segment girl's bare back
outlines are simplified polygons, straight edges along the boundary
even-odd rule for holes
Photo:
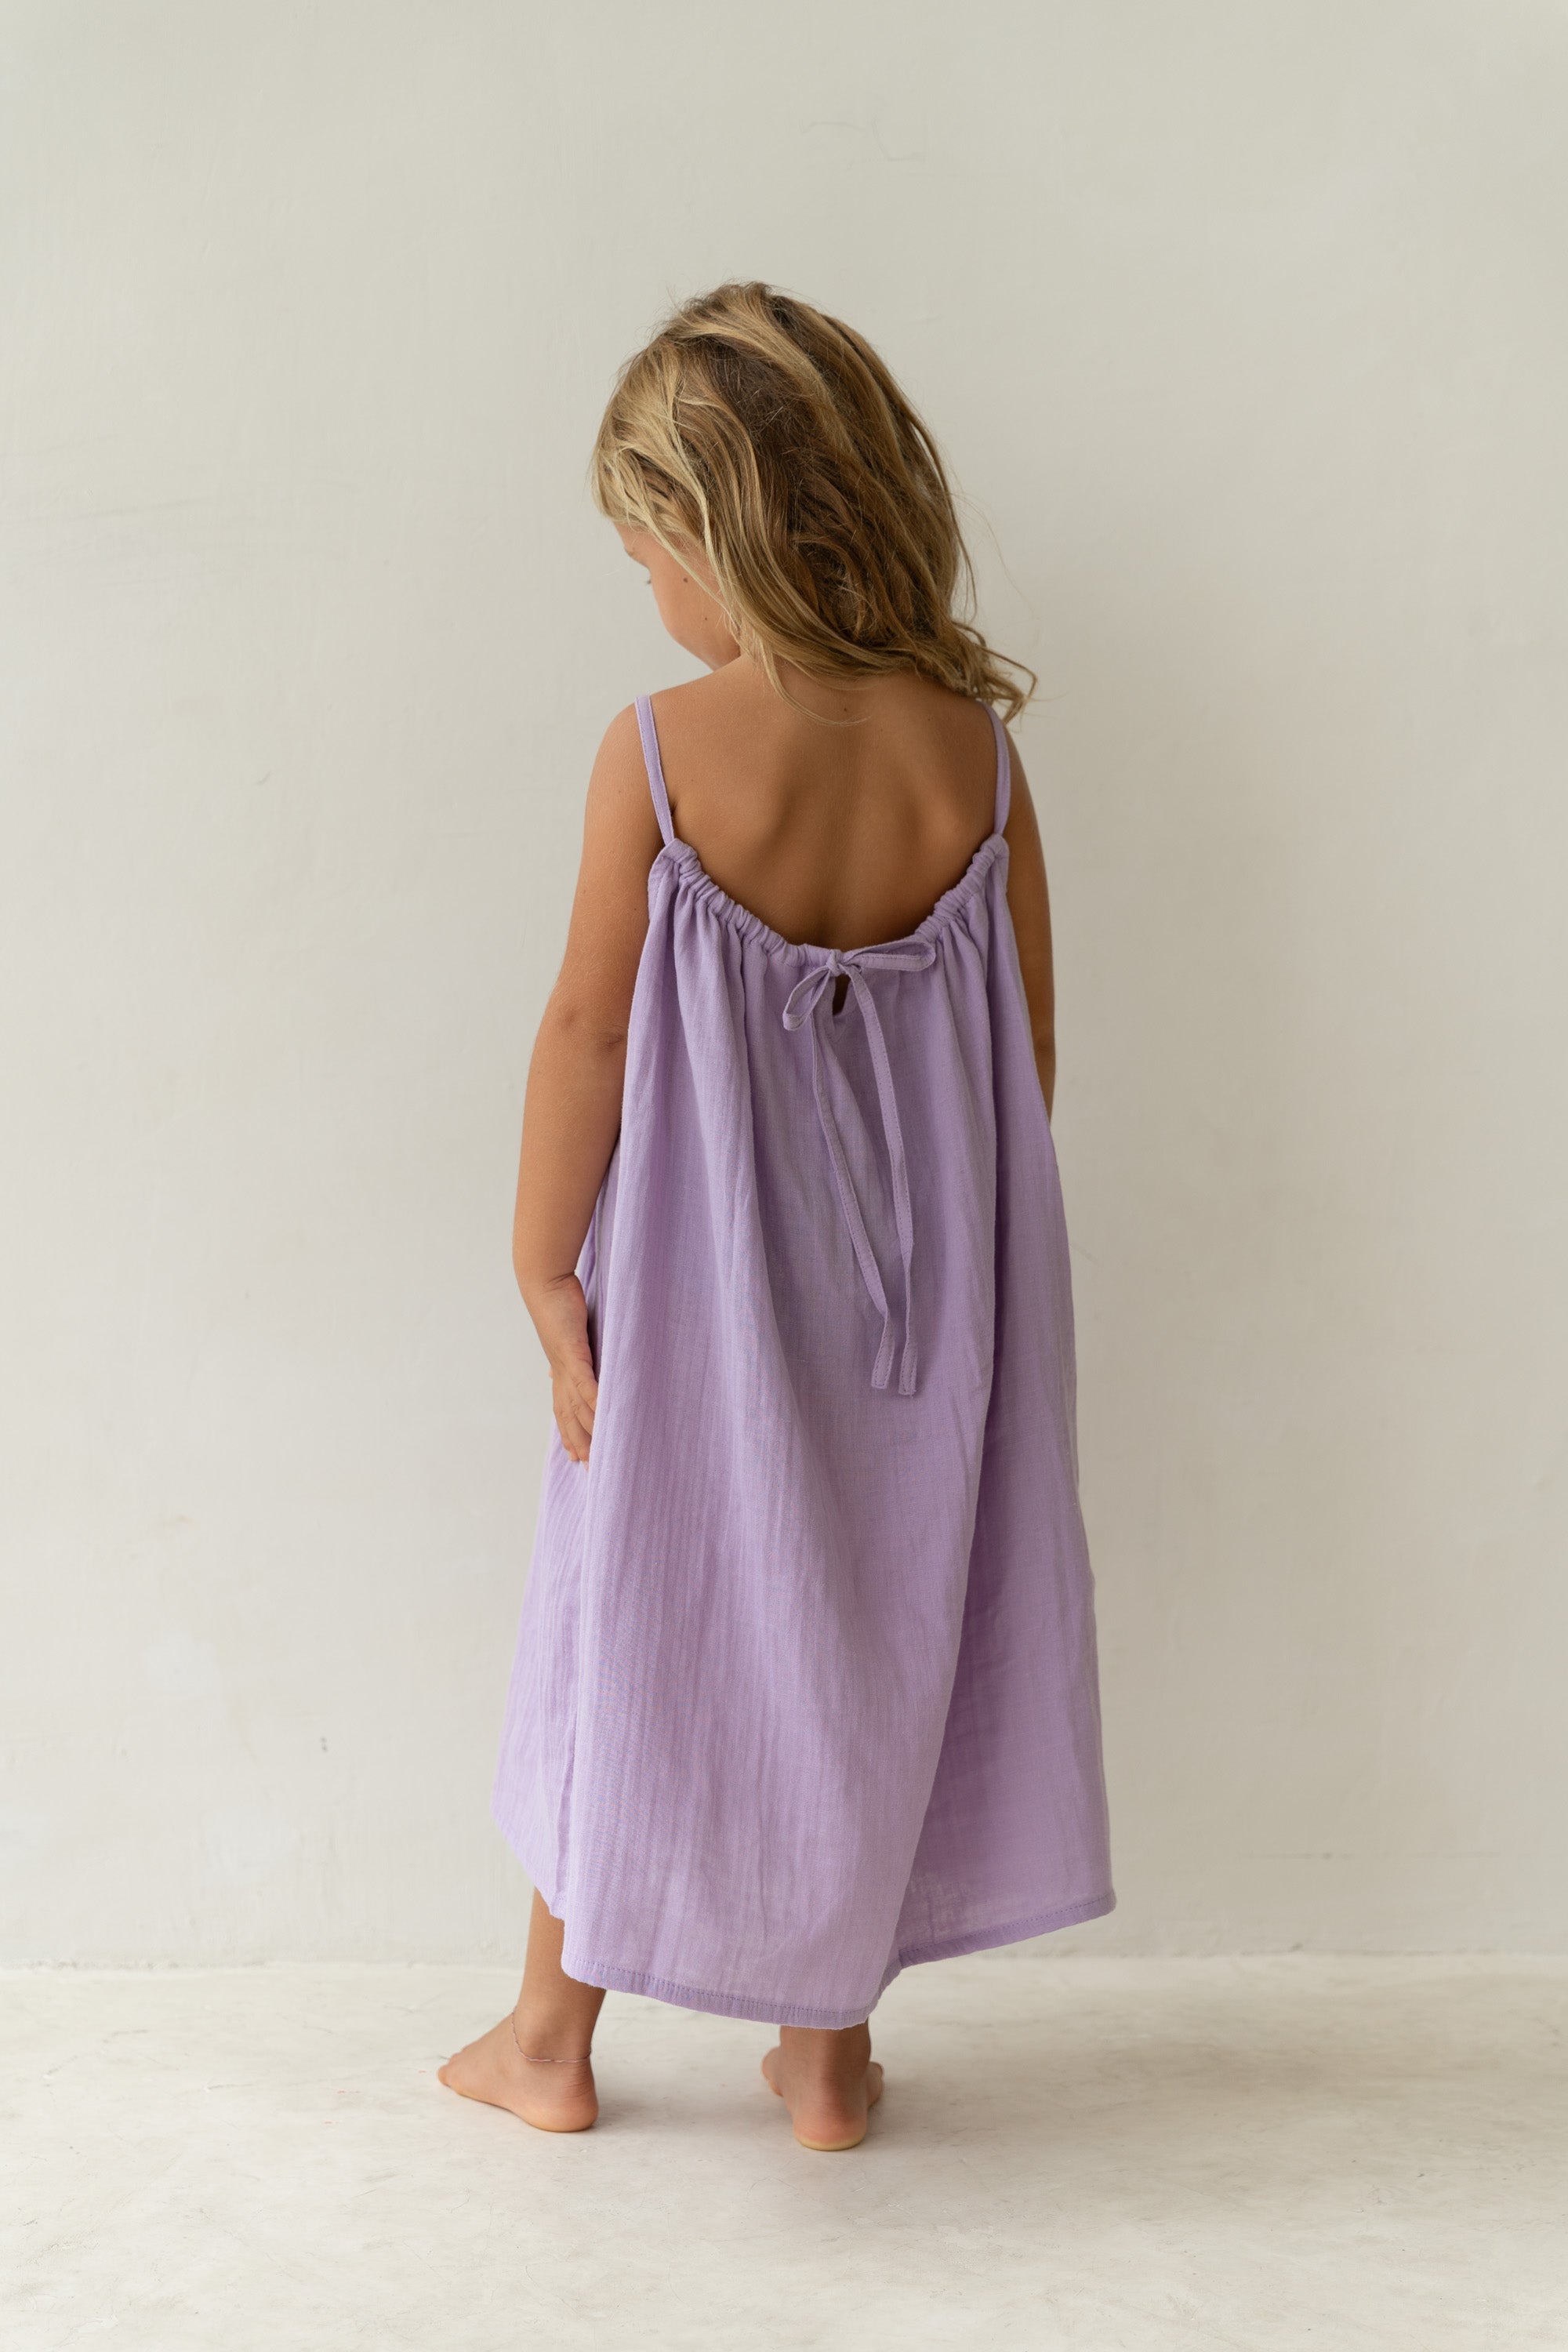
[[[908,674],[840,690],[802,681],[794,690],[815,716],[785,703],[752,664],[736,661],[699,680],[653,698],[676,830],[721,889],[786,940],[843,950],[906,937],[963,875],[991,828],[996,747],[984,708],[931,681]]]

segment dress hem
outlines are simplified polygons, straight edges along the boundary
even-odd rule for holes
[[[1025,1918],[906,1948],[899,1953],[871,2002],[843,2011],[815,2009],[759,1997],[726,1993],[684,1985],[643,1970],[626,1969],[601,1961],[578,1961],[563,1954],[563,1971],[575,1979],[609,1990],[633,1993],[696,2011],[752,2021],[836,2032],[866,2021],[882,1993],[906,1967],[1001,1947],[1106,1915],[1116,1906],[1113,1890],[1094,1897],[1055,1907]]]

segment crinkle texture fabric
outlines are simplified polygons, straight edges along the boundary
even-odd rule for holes
[[[673,832],[648,701],[637,706],[665,845],[649,873],[649,924],[632,1007],[621,1130],[580,1264],[601,1391],[588,1465],[574,1464],[552,1432],[495,1790],[495,1817],[565,1934],[563,1966],[578,1980],[765,2021],[836,2029],[862,2021],[902,1966],[1018,1940],[1111,1909],[1090,1570],[1078,1500],[1072,1307],[1063,1207],[1005,898],[1008,760],[999,721],[995,826],[962,877],[908,940],[844,953],[788,942],[721,891]]]

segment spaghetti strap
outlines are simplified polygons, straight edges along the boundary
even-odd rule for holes
[[[652,799],[665,845],[672,845],[676,839],[649,697],[644,696],[637,698],[635,705]]]
[[[1010,751],[1005,728],[995,709],[987,707],[996,739],[997,755],[994,814],[993,831],[996,834],[1003,834],[1007,821],[1010,804],[1011,773]]]

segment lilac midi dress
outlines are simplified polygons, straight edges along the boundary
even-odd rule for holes
[[[1090,1570],[1078,1498],[1072,1307],[1063,1207],[1005,896],[1009,757],[999,720],[994,829],[923,922],[901,940],[842,952],[788,941],[720,889],[673,829],[649,701],[637,709],[664,846],[649,872],[649,922],[631,1011],[621,1129],[579,1265],[601,1391],[588,1465],[574,1464],[552,1431],[495,1789],[495,1817],[564,1933],[563,1967],[575,1979],[731,2016],[828,2029],[861,2021],[902,1967],[1028,1937],[1111,1909]]]

